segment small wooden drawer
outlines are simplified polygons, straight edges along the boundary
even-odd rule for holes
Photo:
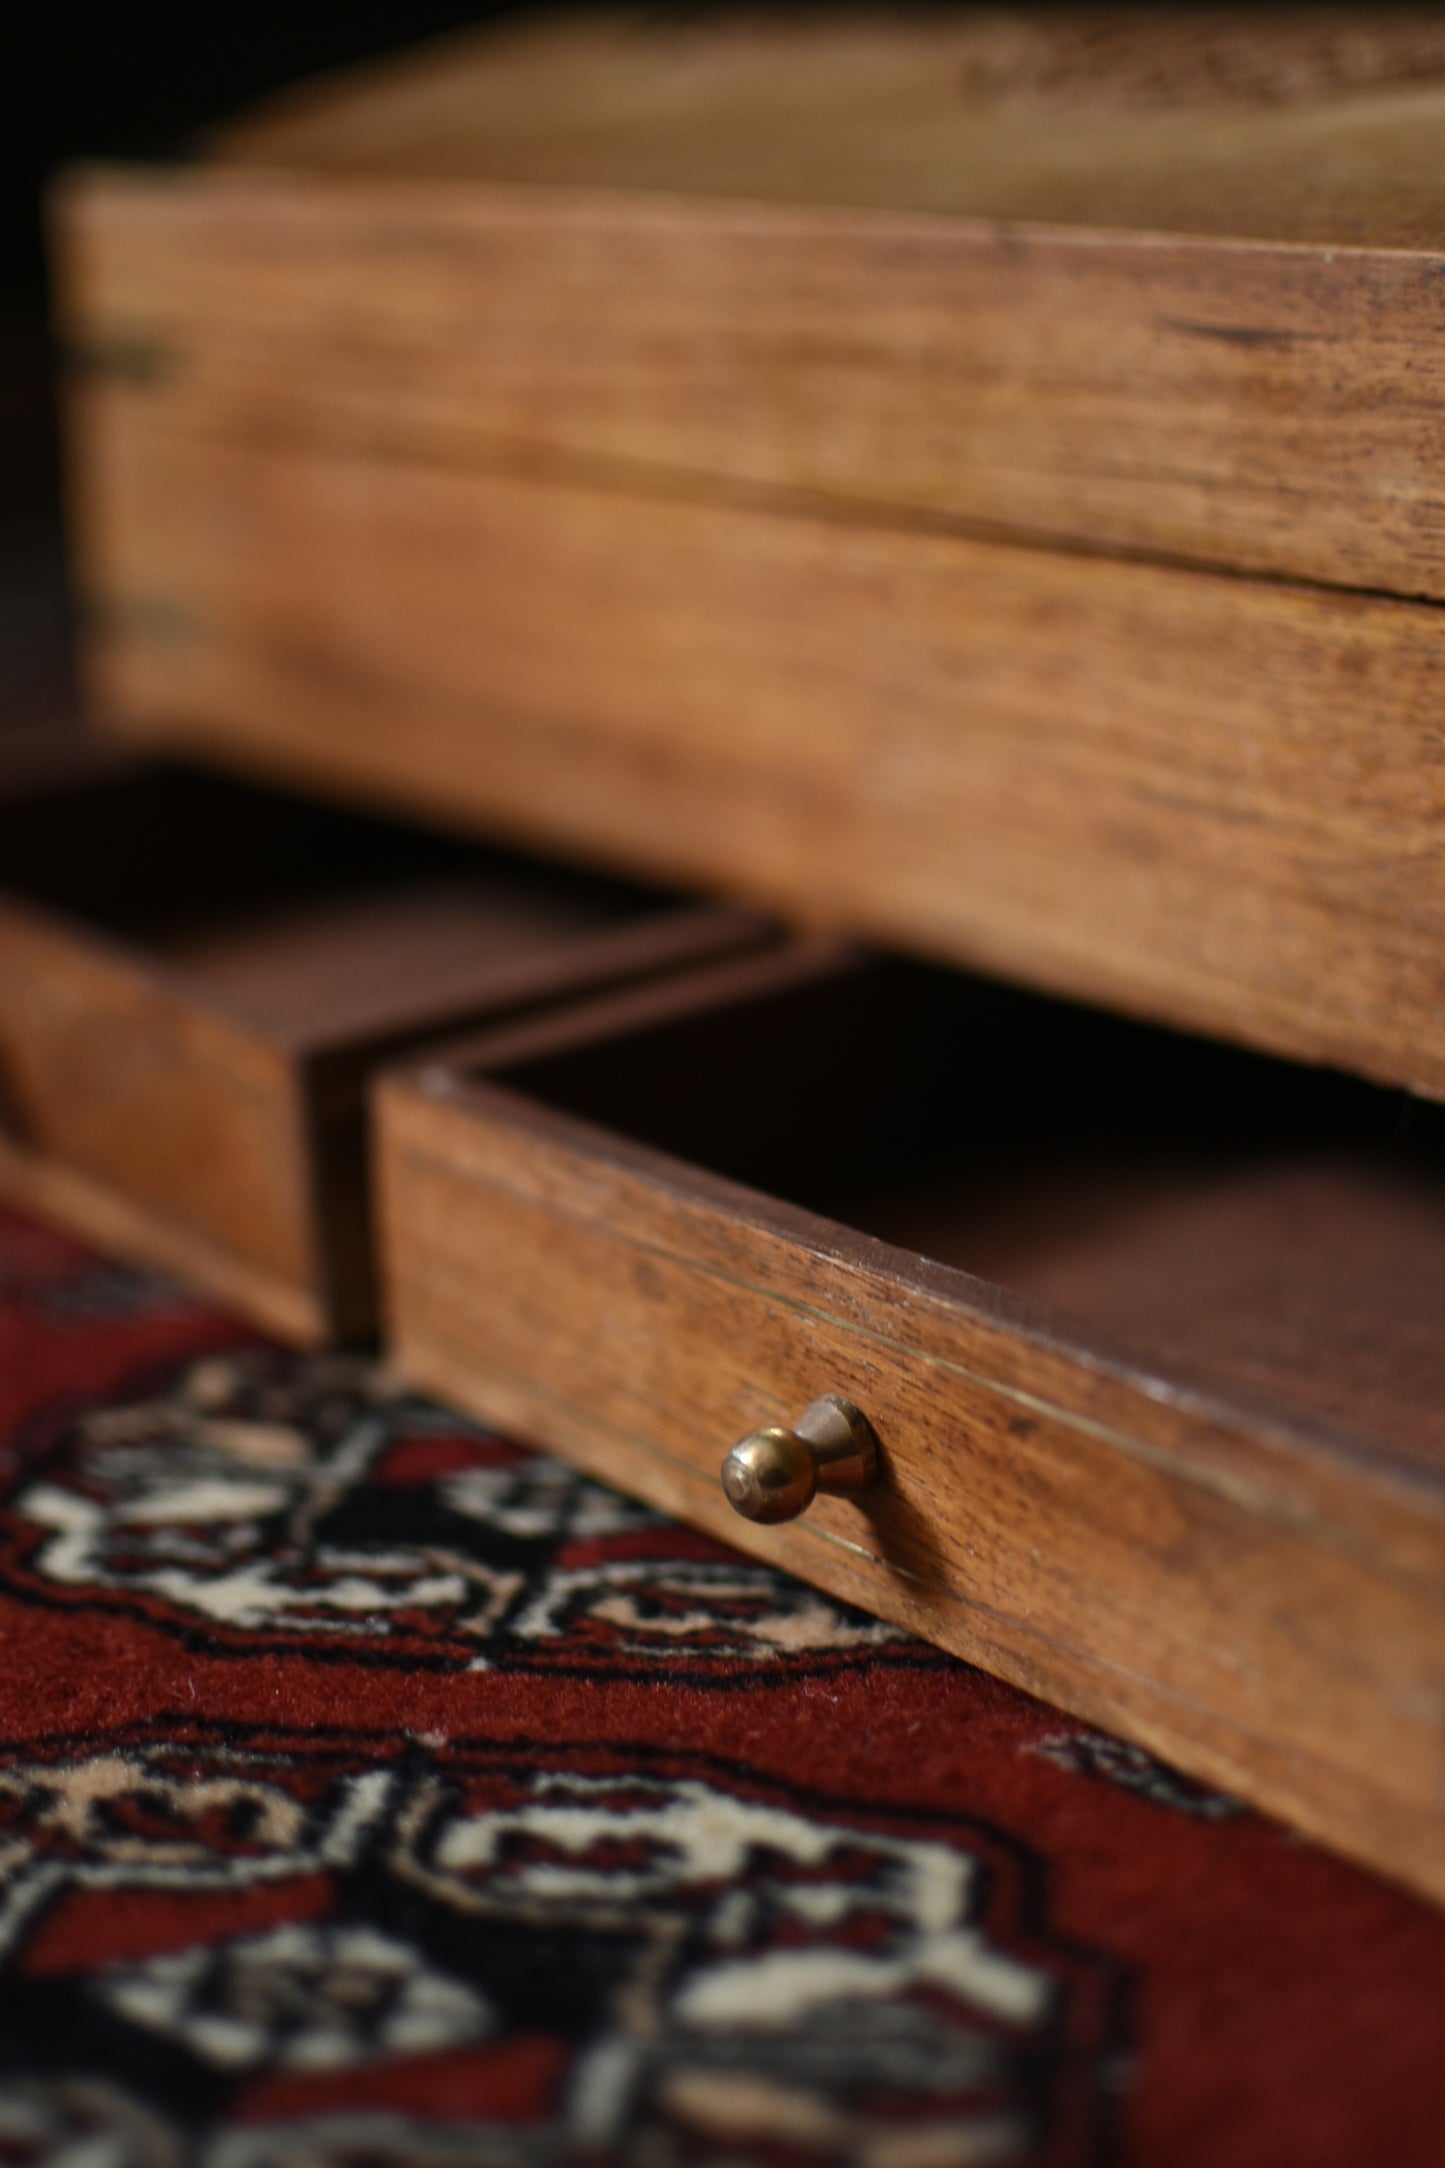
[[[1445,1207],[1440,1112],[1395,1093],[915,967],[871,963],[819,942],[728,963],[476,1040],[385,1079],[378,1090],[382,1242],[393,1353],[410,1378],[1174,1761],[1439,1897],[1445,1897]],[[882,1481],[858,1497],[824,1496],[787,1526],[758,1526],[731,1511],[718,1472],[731,1443],[832,1392],[864,1411],[881,1441]]]
[[[362,1332],[373,1319],[373,1280],[365,1182],[364,1077],[376,1059],[436,1035],[762,938],[762,928],[736,914],[675,906],[637,889],[562,874],[468,844],[199,774],[81,755],[53,763],[27,758],[0,799],[0,1191],[96,1240],[188,1277],[275,1332],[303,1343]]]

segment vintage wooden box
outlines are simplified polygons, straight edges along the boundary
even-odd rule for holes
[[[279,104],[176,170],[79,175],[57,195],[57,265],[72,362],[72,466],[92,705],[116,734],[737,900],[1141,1018],[1136,1024],[907,964],[875,968],[821,937],[494,1030],[384,1086],[377,1143],[393,1350],[410,1376],[1148,1746],[1437,1896],[1445,1895],[1445,1226],[1435,1111],[1445,1087],[1445,477],[1436,324],[1445,268],[1445,30],[1427,16],[1156,20],[1005,18],[774,29],[597,23],[499,33]],[[880,1441],[882,1483],[772,1527],[733,1514],[718,1471],[743,1434],[819,1441],[814,1401],[852,1402]]]
[[[449,1049],[379,1086],[378,1156],[386,1299],[394,1357],[411,1379],[1177,1763],[1436,1896],[1445,1893],[1445,1115],[1375,1088],[919,967],[872,963],[816,941],[614,996]],[[875,1428],[882,1479],[857,1495],[824,1495],[788,1525],[759,1526],[732,1511],[719,1478],[729,1448],[764,1425],[788,1431],[820,1395],[843,1396]]]
[[[58,193],[55,223],[63,324],[76,363],[72,466],[95,707],[129,737],[211,751],[648,874],[704,885],[918,951],[1437,1093],[1445,1088],[1444,449],[1437,322],[1445,251],[1445,28],[1428,12],[1000,16],[762,25],[584,20],[487,34],[284,99],[218,138],[204,164],[79,176]]]
[[[467,1022],[518,1014],[579,990],[631,980],[763,935],[737,912],[669,905],[657,896],[219,778],[38,743],[29,732],[0,739],[0,772],[15,770],[0,797],[0,1194],[63,1221],[87,1238],[179,1273],[282,1336],[305,1343],[365,1331],[373,1316],[373,1272],[365,1177],[364,1080],[376,1062]]]

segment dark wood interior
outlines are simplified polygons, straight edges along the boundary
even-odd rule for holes
[[[649,891],[552,867],[391,821],[183,768],[146,765],[63,782],[0,807],[0,881],[8,891],[118,939],[164,966],[185,972],[200,989],[257,1027],[286,1034],[366,1031],[416,1007],[444,1010],[449,998],[471,990],[489,965],[511,968],[572,939],[645,918],[665,901]]]
[[[1445,1468],[1445,1113],[1407,1095],[987,984],[901,965],[863,965],[673,1020],[507,1071],[507,1084],[868,1236],[1034,1299],[1173,1376],[1343,1424],[1412,1459]]]

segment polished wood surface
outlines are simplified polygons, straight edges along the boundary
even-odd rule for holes
[[[284,1337],[305,1342],[355,1334],[370,1323],[373,1297],[362,1110],[364,1076],[380,1057],[471,1020],[519,1012],[580,987],[632,979],[758,935],[736,916],[699,909],[672,911],[637,893],[525,866],[408,831],[199,776],[131,768],[78,749],[52,761],[50,788],[38,785],[34,758],[7,763],[31,777],[0,805],[0,1190],[82,1232],[203,1285]]]
[[[217,133],[211,148],[221,159],[267,168],[569,185],[1308,242],[1326,245],[1437,246],[1441,236],[1440,128],[1445,87],[1445,27],[1431,8],[1216,9],[1212,11],[995,9],[920,15],[827,11],[789,21],[702,11],[694,18],[580,15],[480,30],[287,92]]]
[[[1417,595],[1445,596],[1445,484],[1433,377],[1445,212],[1425,246],[1338,249],[1041,225],[632,195],[614,190],[265,174],[202,168],[75,175],[57,197],[55,227],[66,331],[84,380],[118,375],[173,428],[264,445],[369,453],[444,465],[567,473],[644,491],[744,490],[858,519],[909,520]]]
[[[1440,1778],[1445,1758],[1445,1443],[1440,1342],[1424,1314],[1445,1287],[1445,1161],[1436,1129],[1402,1136],[1398,1098],[979,988],[876,975],[817,945],[483,1040],[383,1084],[378,1098],[382,1228],[393,1353],[413,1379],[1113,1730],[1438,1896],[1445,1894]],[[735,1438],[790,1417],[820,1391],[856,1402],[882,1439],[887,1480],[876,1498],[820,1500],[801,1522],[763,1529],[729,1511],[717,1471]],[[1281,1190],[1294,1181],[1328,1200],[1329,1243],[1313,1210],[1281,1215]],[[1139,1283],[1175,1274],[1181,1253],[1196,1266],[1149,1305]],[[929,1215],[930,1256],[876,1239],[922,1233],[920,1199]],[[1274,1303],[1276,1324],[1251,1334],[1241,1319],[1251,1300]],[[851,1224],[777,1198],[867,1212]]]
[[[1438,1094],[1445,1090],[1445,771],[1439,759],[1445,644],[1435,607],[757,507],[656,497],[357,452],[310,454],[167,427],[165,393],[115,383],[83,416],[85,566],[98,611],[89,682],[111,725],[143,741],[197,749],[660,878],[709,886],[802,918]]]
[[[496,29],[307,89],[222,131],[189,171],[79,177],[57,199],[59,292],[74,359],[72,469],[93,706],[120,730],[646,874],[1436,1094],[1444,1091],[1441,705],[1445,514],[1434,353],[1445,234],[1445,31],[1428,12],[1289,13],[1261,18],[1028,15],[761,25],[597,20]]]

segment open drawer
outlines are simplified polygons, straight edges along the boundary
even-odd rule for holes
[[[277,1333],[305,1343],[364,1331],[373,1319],[373,1276],[365,1183],[364,1078],[374,1061],[426,1038],[763,938],[761,926],[736,914],[680,907],[645,891],[564,873],[397,824],[186,771],[126,762],[72,747],[56,760],[18,759],[0,801],[0,1192],[98,1241],[190,1278]]]
[[[381,1235],[392,1351],[410,1379],[1147,1747],[1425,1890],[1445,1898],[1445,1191],[1439,1111],[1403,1096],[983,984],[805,942],[474,1040],[384,1079],[378,1091]],[[861,1409],[881,1444],[881,1480],[856,1496],[822,1494],[799,1520],[759,1526],[731,1510],[719,1466],[744,1433],[792,1425],[825,1393]]]

